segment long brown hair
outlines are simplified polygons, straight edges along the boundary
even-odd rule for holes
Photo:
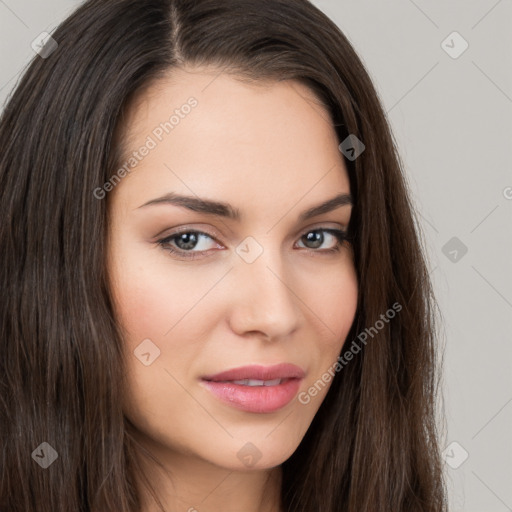
[[[115,135],[132,96],[180,64],[209,65],[249,80],[300,80],[308,85],[328,108],[340,143],[353,134],[366,146],[357,159],[345,158],[354,204],[350,225],[359,285],[358,309],[345,346],[374,324],[397,302],[402,308],[339,372],[299,448],[283,465],[282,507],[288,512],[376,512],[440,512],[446,510],[446,493],[443,481],[436,416],[440,369],[435,333],[436,307],[415,215],[391,131],[376,92],[362,62],[339,28],[307,0],[87,0],[52,34],[58,46],[51,55],[35,56],[5,107],[0,122],[0,242],[2,264],[0,270],[0,424],[1,462],[0,507],[1,512],[139,511],[135,451],[121,407],[123,369],[122,340],[113,310],[106,267],[108,200],[99,200],[93,193],[114,175],[121,151]],[[44,470],[36,459],[53,453],[58,459]]]

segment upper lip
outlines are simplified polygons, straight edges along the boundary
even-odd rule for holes
[[[202,378],[209,381],[228,381],[250,379],[267,381],[268,380],[292,378],[302,378],[306,375],[303,369],[296,365],[288,363],[284,363],[270,366],[256,365],[251,365],[235,368],[212,375],[204,376]]]

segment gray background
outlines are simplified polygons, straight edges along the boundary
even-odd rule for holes
[[[451,512],[512,512],[512,264],[512,122],[512,9],[511,0],[448,1],[398,0],[383,2],[364,0],[315,0],[315,4],[334,20],[353,44],[373,79],[388,115],[404,162],[412,196],[418,210],[432,277],[444,320],[440,335],[445,350],[444,403],[447,420],[443,446]],[[69,0],[0,0],[0,106],[4,103],[30,59],[35,56],[30,43],[43,31],[51,32],[80,2]],[[456,30],[469,45],[465,52],[453,59],[462,47],[462,40],[450,35]]]

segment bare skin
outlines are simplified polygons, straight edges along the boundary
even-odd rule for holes
[[[272,365],[285,362],[297,365],[306,372],[298,392],[307,392],[336,361],[356,313],[357,279],[351,246],[325,229],[347,230],[352,208],[349,203],[302,221],[299,214],[342,193],[350,194],[350,184],[333,126],[326,111],[307,87],[295,81],[245,84],[217,70],[190,68],[173,72],[137,97],[126,120],[126,140],[131,152],[145,144],[149,135],[158,143],[108,195],[111,224],[109,243],[109,269],[118,319],[124,331],[127,360],[125,414],[137,429],[137,440],[163,463],[164,471],[143,457],[145,472],[168,512],[280,512],[281,464],[293,454],[308,429],[329,388],[329,382],[305,405],[296,397],[280,409],[269,413],[246,412],[222,401],[204,386],[201,377],[248,364]],[[194,211],[171,203],[144,204],[170,192],[224,202],[241,211],[240,220]],[[198,104],[159,142],[153,131],[192,96]],[[199,231],[195,245],[175,234],[177,227],[190,234]],[[144,512],[159,510],[144,490]],[[143,344],[147,365],[135,354]],[[258,256],[249,264],[247,256]],[[182,253],[169,253],[169,247]]]

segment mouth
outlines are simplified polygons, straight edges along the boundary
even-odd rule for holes
[[[201,378],[201,384],[217,398],[223,402],[233,407],[246,412],[259,413],[269,413],[277,411],[290,403],[297,394],[300,385],[305,375],[304,371],[298,366],[289,364],[281,364],[273,366],[264,366],[254,365],[237,368]]]

